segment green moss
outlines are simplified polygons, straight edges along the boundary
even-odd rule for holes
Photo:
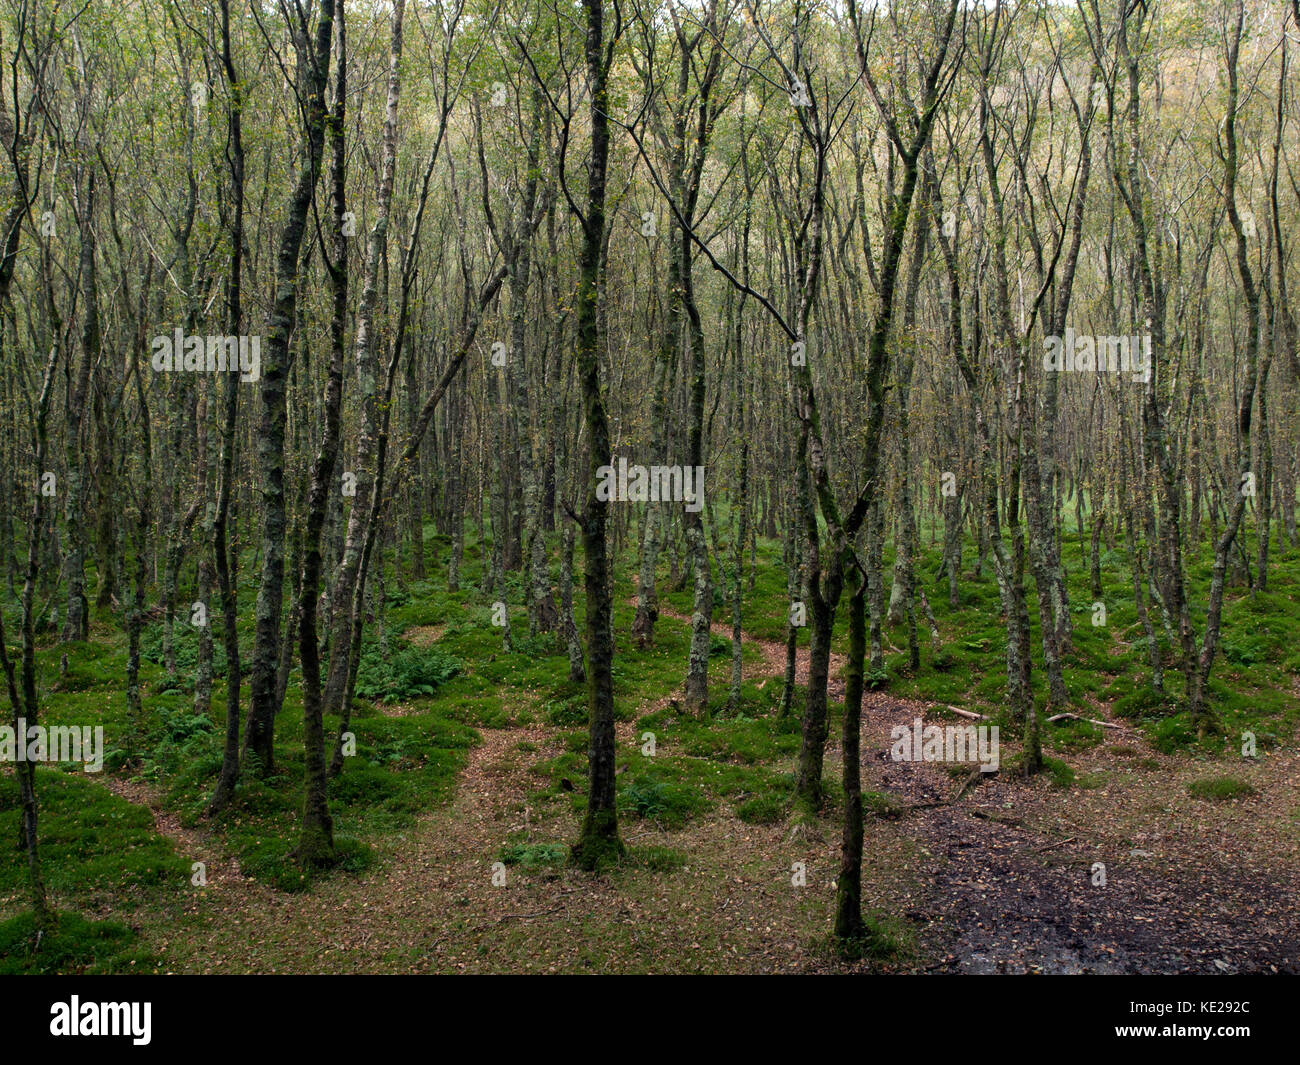
[[[669,829],[680,828],[694,816],[706,809],[708,804],[695,790],[670,780],[656,767],[634,774],[625,774],[619,792],[619,806],[631,814],[643,819],[654,821],[662,827]]]
[[[658,873],[668,873],[677,871],[687,864],[688,859],[686,854],[679,850],[662,846],[630,848],[625,857],[626,864],[633,867],[645,869]]]
[[[768,825],[776,823],[784,819],[787,802],[781,796],[770,794],[755,797],[739,804],[736,808],[736,814],[739,819],[747,823]]]
[[[1086,720],[1068,720],[1055,723],[1044,723],[1042,743],[1057,750],[1070,751],[1089,748],[1100,744],[1104,738],[1104,730]]]
[[[869,813],[881,819],[894,819],[900,817],[903,811],[903,803],[895,796],[884,793],[872,791],[863,791],[862,798],[864,813]],[[962,776],[968,775],[968,770],[963,768]]]
[[[156,958],[136,945],[136,935],[130,928],[116,921],[87,921],[73,912],[58,913],[53,928],[38,937],[31,913],[22,913],[0,923],[0,975],[75,974],[106,974],[156,971],[160,964]]]
[[[1222,776],[1193,781],[1188,786],[1189,793],[1195,798],[1213,801],[1225,801],[1251,797],[1256,794],[1256,789],[1245,781],[1229,776]]]
[[[914,952],[914,935],[896,919],[879,913],[864,915],[862,936],[852,938],[830,937],[829,946],[836,956],[844,962],[897,960]]]
[[[48,891],[87,907],[102,901],[107,895],[118,894],[138,900],[171,896],[189,885],[190,861],[176,854],[172,842],[156,834],[151,812],[112,794],[90,774],[62,772],[41,767],[37,771],[37,791],[40,815],[39,834],[44,875]],[[0,839],[11,844],[0,849],[0,896],[20,896],[25,890],[27,872],[20,850],[11,843],[19,837],[19,797],[16,777],[3,775],[0,779]]]
[[[570,863],[579,869],[590,872],[600,872],[620,863],[627,851],[618,834],[616,816],[612,810],[588,811],[585,816],[580,839],[571,847],[569,857]]]
[[[563,844],[555,843],[514,843],[502,847],[498,854],[498,860],[508,866],[519,866],[527,872],[563,865],[567,851]]]
[[[1075,772],[1069,765],[1057,759],[1044,756],[1042,760],[1043,770],[1048,776],[1054,786],[1062,788],[1069,788],[1075,782]]]

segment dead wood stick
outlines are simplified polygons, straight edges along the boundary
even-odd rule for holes
[[[941,640],[939,629],[931,607],[924,591],[920,590],[920,597],[923,611],[930,629],[935,649],[939,648]]]
[[[966,810],[971,816],[996,822],[1018,828],[1022,828],[1023,824],[1019,820],[991,813],[975,808]]]
[[[977,766],[972,770],[951,800],[950,804],[956,804],[983,774],[981,768]]]
[[[1054,723],[1061,720],[1077,720],[1086,721],[1100,727],[1116,729],[1123,729],[1125,726],[1115,723],[1097,719],[1087,718],[1071,712],[1066,712],[1054,715],[1045,719],[1050,723]]]
[[[503,915],[493,922],[479,926],[474,930],[478,932],[484,931],[491,927],[495,924],[499,924],[511,919],[516,919],[525,920],[547,915],[552,914],[564,909],[564,905],[559,905],[547,910],[540,911],[533,913],[516,913]]]

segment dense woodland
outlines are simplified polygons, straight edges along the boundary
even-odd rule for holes
[[[1069,809],[1072,752],[1149,752],[1145,774],[1211,772],[1209,810],[1296,853],[1295,809],[1249,773],[1294,749],[1298,694],[1300,287],[1300,5],[1294,0],[793,0],[130,0],[0,0],[0,567],[4,723],[104,725],[105,776],[16,760],[0,774],[2,858],[0,958],[34,966],[40,935],[71,953],[48,965],[113,965],[95,920],[141,911],[159,924],[201,886],[204,847],[280,894],[381,874],[385,839],[453,800],[485,734],[517,728],[527,782],[499,779],[507,822],[478,860],[482,878],[533,877],[538,894],[604,877],[671,880],[692,846],[644,848],[647,835],[718,817],[768,833],[778,888],[804,842],[820,848],[828,894],[799,920],[829,937],[828,958],[900,963],[881,835],[996,788]],[[879,780],[869,721],[893,715],[1000,726],[1004,754],[996,781],[958,767],[910,807]],[[1254,961],[1300,967],[1295,924]]]

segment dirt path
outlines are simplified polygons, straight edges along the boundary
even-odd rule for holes
[[[1086,787],[1063,792],[1040,780],[1028,784],[1000,775],[986,777],[956,805],[947,804],[960,785],[933,763],[890,761],[891,728],[925,718],[928,705],[868,692],[862,722],[863,787],[889,795],[914,808],[903,820],[923,850],[922,878],[931,887],[897,904],[919,928],[934,971],[982,973],[1300,972],[1300,762],[1294,746],[1230,769],[1256,787],[1258,798],[1219,804],[1193,799],[1185,789],[1192,780],[1214,773],[1213,768],[1159,755],[1135,730],[1108,731],[1108,742],[1066,757]],[[744,637],[762,652],[765,672],[778,677],[784,674],[786,650],[783,644]],[[843,699],[843,655],[833,655],[831,699]],[[832,737],[827,752],[828,771],[838,771],[838,737]],[[798,683],[807,682],[808,648],[798,649]],[[661,606],[659,614],[689,624],[689,618]],[[731,625],[714,624],[712,631],[730,638]]]
[[[140,780],[105,775],[98,781],[116,796],[148,810],[153,817],[155,832],[173,841],[179,854],[203,865],[202,877],[208,890],[245,894],[256,888],[256,882],[244,876],[235,857],[217,849],[217,842],[211,834],[183,826],[179,817],[174,811],[166,809],[156,788]],[[199,875],[199,871],[191,869],[192,878]]]
[[[931,887],[899,905],[918,924],[933,970],[975,973],[1129,973],[1300,972],[1299,833],[1286,837],[1287,810],[1294,822],[1298,761],[1295,751],[1275,751],[1263,761],[1232,770],[1257,788],[1257,798],[1213,804],[1190,797],[1186,784],[1213,771],[1210,767],[1159,755],[1136,733],[1125,732],[1123,744],[1103,745],[1067,755],[1079,782],[1067,792],[1040,779],[1028,784],[1006,774],[984,779],[957,804],[918,808],[904,819],[926,852],[919,875]],[[864,763],[864,783],[912,804],[932,804],[954,794],[954,780],[931,764],[887,760],[890,726],[907,723],[916,709],[877,694],[864,715],[863,751],[877,748],[873,764]]]

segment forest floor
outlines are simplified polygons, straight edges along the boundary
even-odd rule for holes
[[[624,863],[599,875],[575,872],[563,861],[580,821],[586,778],[580,690],[561,702],[546,688],[498,691],[501,712],[467,711],[474,731],[428,716],[434,699],[377,699],[357,730],[403,772],[429,772],[411,803],[395,804],[378,759],[344,770],[358,813],[341,792],[335,814],[343,837],[364,839],[365,861],[298,887],[265,860],[265,847],[291,837],[298,813],[285,801],[267,818],[242,815],[216,826],[194,813],[207,779],[186,790],[183,774],[129,763],[85,785],[79,775],[44,772],[53,853],[109,844],[109,833],[72,833],[59,786],[107,788],[115,804],[101,822],[133,825],[125,852],[156,855],[133,880],[120,860],[92,882],[55,878],[56,895],[88,917],[127,925],[134,947],[98,968],[183,972],[965,972],[973,973],[1300,972],[1300,760],[1292,715],[1259,758],[1231,761],[1168,747],[1139,721],[1113,715],[1109,701],[1086,697],[1074,709],[1115,726],[1048,725],[1049,772],[1024,783],[1005,761],[1001,772],[967,781],[968,767],[890,760],[891,727],[964,721],[924,693],[867,692],[861,728],[867,823],[862,896],[880,942],[879,956],[846,966],[829,947],[841,824],[839,717],[833,714],[826,761],[828,801],[818,820],[791,820],[785,796],[797,749],[801,688],[790,719],[777,715],[786,646],[763,633],[745,638],[745,704],[735,717],[715,707],[711,722],[688,716],[678,703],[689,600],[680,594],[663,600],[656,640],[676,665],[655,678],[624,677],[617,731]],[[412,600],[392,628],[401,645],[426,651],[458,638],[457,618],[427,623],[424,606]],[[476,694],[495,686],[490,667],[467,657],[464,673],[442,690]],[[725,708],[730,655],[714,657],[710,683]],[[22,902],[17,879],[0,880],[0,918]],[[405,735],[438,731],[445,764]],[[842,657],[832,660],[831,699],[843,700]],[[280,793],[250,787],[247,810]],[[200,862],[203,883],[174,889]],[[382,805],[410,813],[366,821]],[[800,646],[798,684],[806,681],[808,649]]]
[[[830,919],[839,830],[833,818],[793,840],[785,826],[750,826],[724,813],[673,832],[646,825],[626,834],[634,853],[652,842],[686,857],[670,874],[643,867],[595,878],[554,868],[507,874],[505,886],[493,886],[490,866],[508,835],[561,846],[576,834],[577,816],[551,816],[518,801],[535,786],[534,766],[561,753],[553,728],[488,729],[462,772],[456,799],[388,841],[377,869],[357,879],[331,878],[307,895],[285,895],[243,876],[230,859],[208,864],[208,889],[193,900],[190,919],[154,944],[180,972],[825,971],[842,968],[815,939]],[[962,783],[931,763],[889,761],[889,729],[925,715],[926,705],[871,692],[863,716],[864,786],[897,802],[872,824],[865,871],[867,908],[896,915],[895,935],[907,948],[908,960],[883,967],[978,973],[1300,971],[1300,866],[1294,839],[1269,847],[1237,804],[1208,805],[1187,797],[1188,769],[1153,750],[1127,729],[1121,743],[1088,751],[1073,767],[1085,783],[1064,803],[1058,790],[997,774],[949,805]],[[1300,759],[1290,750],[1249,769],[1252,815],[1293,803],[1300,790]],[[113,791],[153,809],[159,827],[187,858],[207,850],[142,790],[114,780]],[[759,677],[781,677],[784,646],[766,640]],[[791,886],[790,866],[805,862],[807,887]],[[828,769],[838,772],[838,744],[828,748]],[[634,729],[624,722],[618,739],[631,745]],[[808,650],[800,649],[800,681],[806,677]],[[1104,886],[1092,866],[1105,863]]]

